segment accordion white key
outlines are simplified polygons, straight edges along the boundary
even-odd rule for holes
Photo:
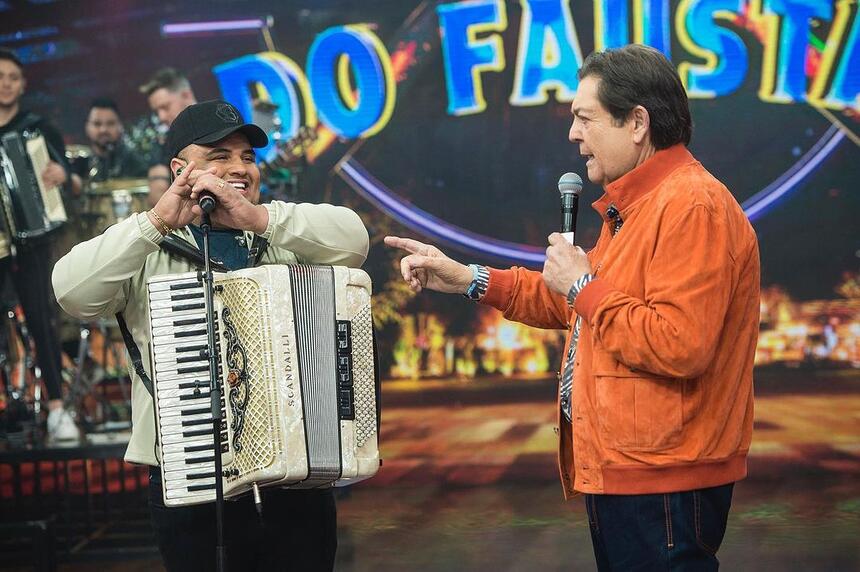
[[[371,282],[365,271],[343,267],[299,265],[269,265],[215,275],[216,336],[219,346],[219,376],[222,387],[222,475],[225,498],[232,498],[258,486],[313,488],[350,484],[373,476],[378,471],[378,404],[370,304]],[[214,442],[209,387],[209,363],[202,351],[207,345],[206,313],[202,283],[194,272],[149,278],[148,287],[155,407],[165,506],[180,506],[215,501]]]

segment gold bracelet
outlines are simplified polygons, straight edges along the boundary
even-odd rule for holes
[[[149,212],[153,215],[161,227],[160,231],[163,236],[169,234],[174,230],[169,226],[168,226],[162,217],[152,209]]]

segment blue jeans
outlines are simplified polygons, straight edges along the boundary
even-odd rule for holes
[[[716,554],[724,535],[733,492],[733,483],[721,486],[677,493],[637,495],[586,495],[585,499],[593,545],[599,571],[705,571],[718,570],[719,564]]]

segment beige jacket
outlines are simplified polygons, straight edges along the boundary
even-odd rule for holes
[[[107,229],[103,234],[76,246],[56,264],[51,278],[58,302],[65,311],[80,319],[111,317],[117,312],[122,312],[143,357],[144,366],[151,377],[148,313],[146,302],[146,282],[151,276],[186,272],[193,270],[191,265],[160,250],[159,245],[162,237],[145,213],[140,213]],[[366,260],[369,244],[368,233],[357,214],[346,208],[323,204],[298,204],[276,201],[265,205],[269,213],[269,224],[263,236],[269,240],[269,246],[262,260],[263,264],[315,263],[359,267]],[[132,435],[125,458],[129,462],[158,465],[155,444],[155,424],[152,398],[131,367],[129,371],[132,381]],[[196,246],[194,238],[186,227],[174,232]],[[253,236],[248,232],[248,244]]]

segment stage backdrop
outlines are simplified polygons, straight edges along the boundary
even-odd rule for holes
[[[81,142],[88,100],[105,94],[120,102],[131,143],[145,150],[155,133],[144,99],[136,90],[160,66],[173,65],[188,74],[199,99],[228,98],[249,117],[265,122],[274,138],[287,142],[305,125],[316,134],[303,165],[281,173],[290,183],[272,184],[269,195],[279,193],[295,200],[345,203],[361,213],[373,237],[368,267],[375,284],[375,305],[387,404],[440,405],[495,399],[546,401],[549,424],[562,333],[526,329],[457,296],[412,295],[398,282],[396,260],[380,239],[389,232],[432,242],[462,261],[540,268],[547,235],[559,228],[558,177],[569,170],[586,174],[577,147],[567,141],[570,102],[577,89],[576,71],[589,51],[638,42],[663,50],[676,66],[690,95],[695,129],[690,150],[726,185],[743,205],[758,234],[762,258],[761,338],[757,355],[757,390],[762,397],[757,428],[760,453],[805,458],[791,449],[791,442],[811,439],[848,458],[857,470],[857,426],[844,420],[809,422],[814,430],[791,425],[795,414],[782,413],[790,395],[814,395],[829,401],[788,406],[788,411],[828,411],[857,405],[857,373],[860,366],[860,281],[857,213],[860,212],[860,19],[855,1],[560,0],[408,2],[401,0],[350,2],[338,1],[0,2],[0,44],[16,50],[27,65],[28,105],[56,119],[70,142]],[[586,182],[577,241],[588,248],[597,237],[599,218],[588,206],[602,190]]]

